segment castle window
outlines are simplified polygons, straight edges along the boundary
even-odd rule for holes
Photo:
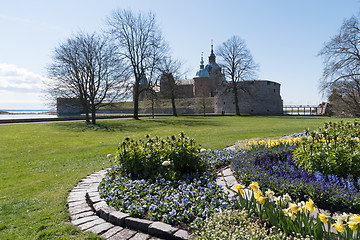
[[[223,102],[224,106],[226,103],[227,102]]]
[[[275,93],[276,91],[274,88],[273,92]]]
[[[252,112],[255,110],[251,109],[251,113]]]

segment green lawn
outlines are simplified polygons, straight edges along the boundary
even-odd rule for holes
[[[176,117],[160,118],[144,119],[138,121],[130,119],[98,121],[98,126],[88,126],[83,122],[49,123],[0,125],[0,239],[83,239],[96,238],[96,236],[88,233],[84,234],[69,223],[69,215],[66,204],[66,200],[69,193],[79,180],[91,173],[111,165],[106,158],[107,153],[115,153],[119,142],[126,136],[134,138],[140,138],[147,134],[153,135],[166,136],[177,134],[182,130],[188,136],[193,138],[205,148],[220,149],[234,144],[239,140],[257,137],[273,137],[286,135],[302,131],[306,128],[314,129],[328,121],[336,121],[341,120],[336,118],[314,117]]]

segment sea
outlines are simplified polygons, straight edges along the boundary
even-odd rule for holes
[[[4,109],[0,109],[2,111],[8,112],[4,114],[0,114],[0,120],[17,119],[32,119],[37,118],[35,119],[44,118],[58,118],[58,116],[55,111],[49,110],[14,110]]]

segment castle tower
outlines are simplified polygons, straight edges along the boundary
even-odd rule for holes
[[[210,76],[211,88],[210,86],[211,92],[210,96],[212,97],[215,95],[216,89],[217,89],[219,85],[221,85],[224,79],[224,75],[221,68],[216,62],[216,57],[214,53],[213,46],[213,44],[211,44],[211,52],[209,58],[209,63],[207,64],[205,68],[208,72]]]
[[[204,67],[204,65],[203,56],[201,56],[200,66],[200,70],[196,73],[196,75],[193,79],[193,93],[194,97],[210,97],[211,93],[211,82],[209,73]]]

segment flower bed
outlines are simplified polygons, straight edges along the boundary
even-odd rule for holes
[[[162,221],[166,223],[177,225],[181,223],[196,225],[200,223],[207,217],[213,214],[233,207],[227,194],[222,191],[221,187],[216,184],[212,175],[185,175],[182,180],[171,181],[160,178],[156,178],[155,180],[133,179],[129,176],[118,176],[114,175],[110,172],[100,186],[100,193],[109,205],[114,207],[118,210],[127,213],[131,216],[145,218],[154,221]]]
[[[235,207],[229,198],[215,181],[216,177],[215,169],[228,165],[233,156],[231,151],[215,151],[200,149],[193,139],[186,138],[182,132],[178,137],[174,136],[163,139],[158,137],[146,136],[144,140],[135,141],[127,138],[120,144],[115,159],[116,164],[100,185],[100,195],[111,206],[134,217],[140,217],[155,221],[162,221],[166,223],[188,227],[195,227],[202,223],[204,219],[218,212]]]
[[[293,199],[304,200],[310,197],[314,200],[318,207],[334,211],[341,211],[360,212],[360,193],[354,186],[354,182],[351,176],[345,179],[334,175],[323,176],[319,171],[312,175],[301,168],[297,166],[293,158],[293,153],[296,147],[292,146],[284,146],[286,147],[264,148],[260,148],[243,152],[237,155],[232,161],[231,165],[235,175],[243,184],[248,184],[252,181],[257,181],[262,187],[272,189],[279,194],[289,193]]]

